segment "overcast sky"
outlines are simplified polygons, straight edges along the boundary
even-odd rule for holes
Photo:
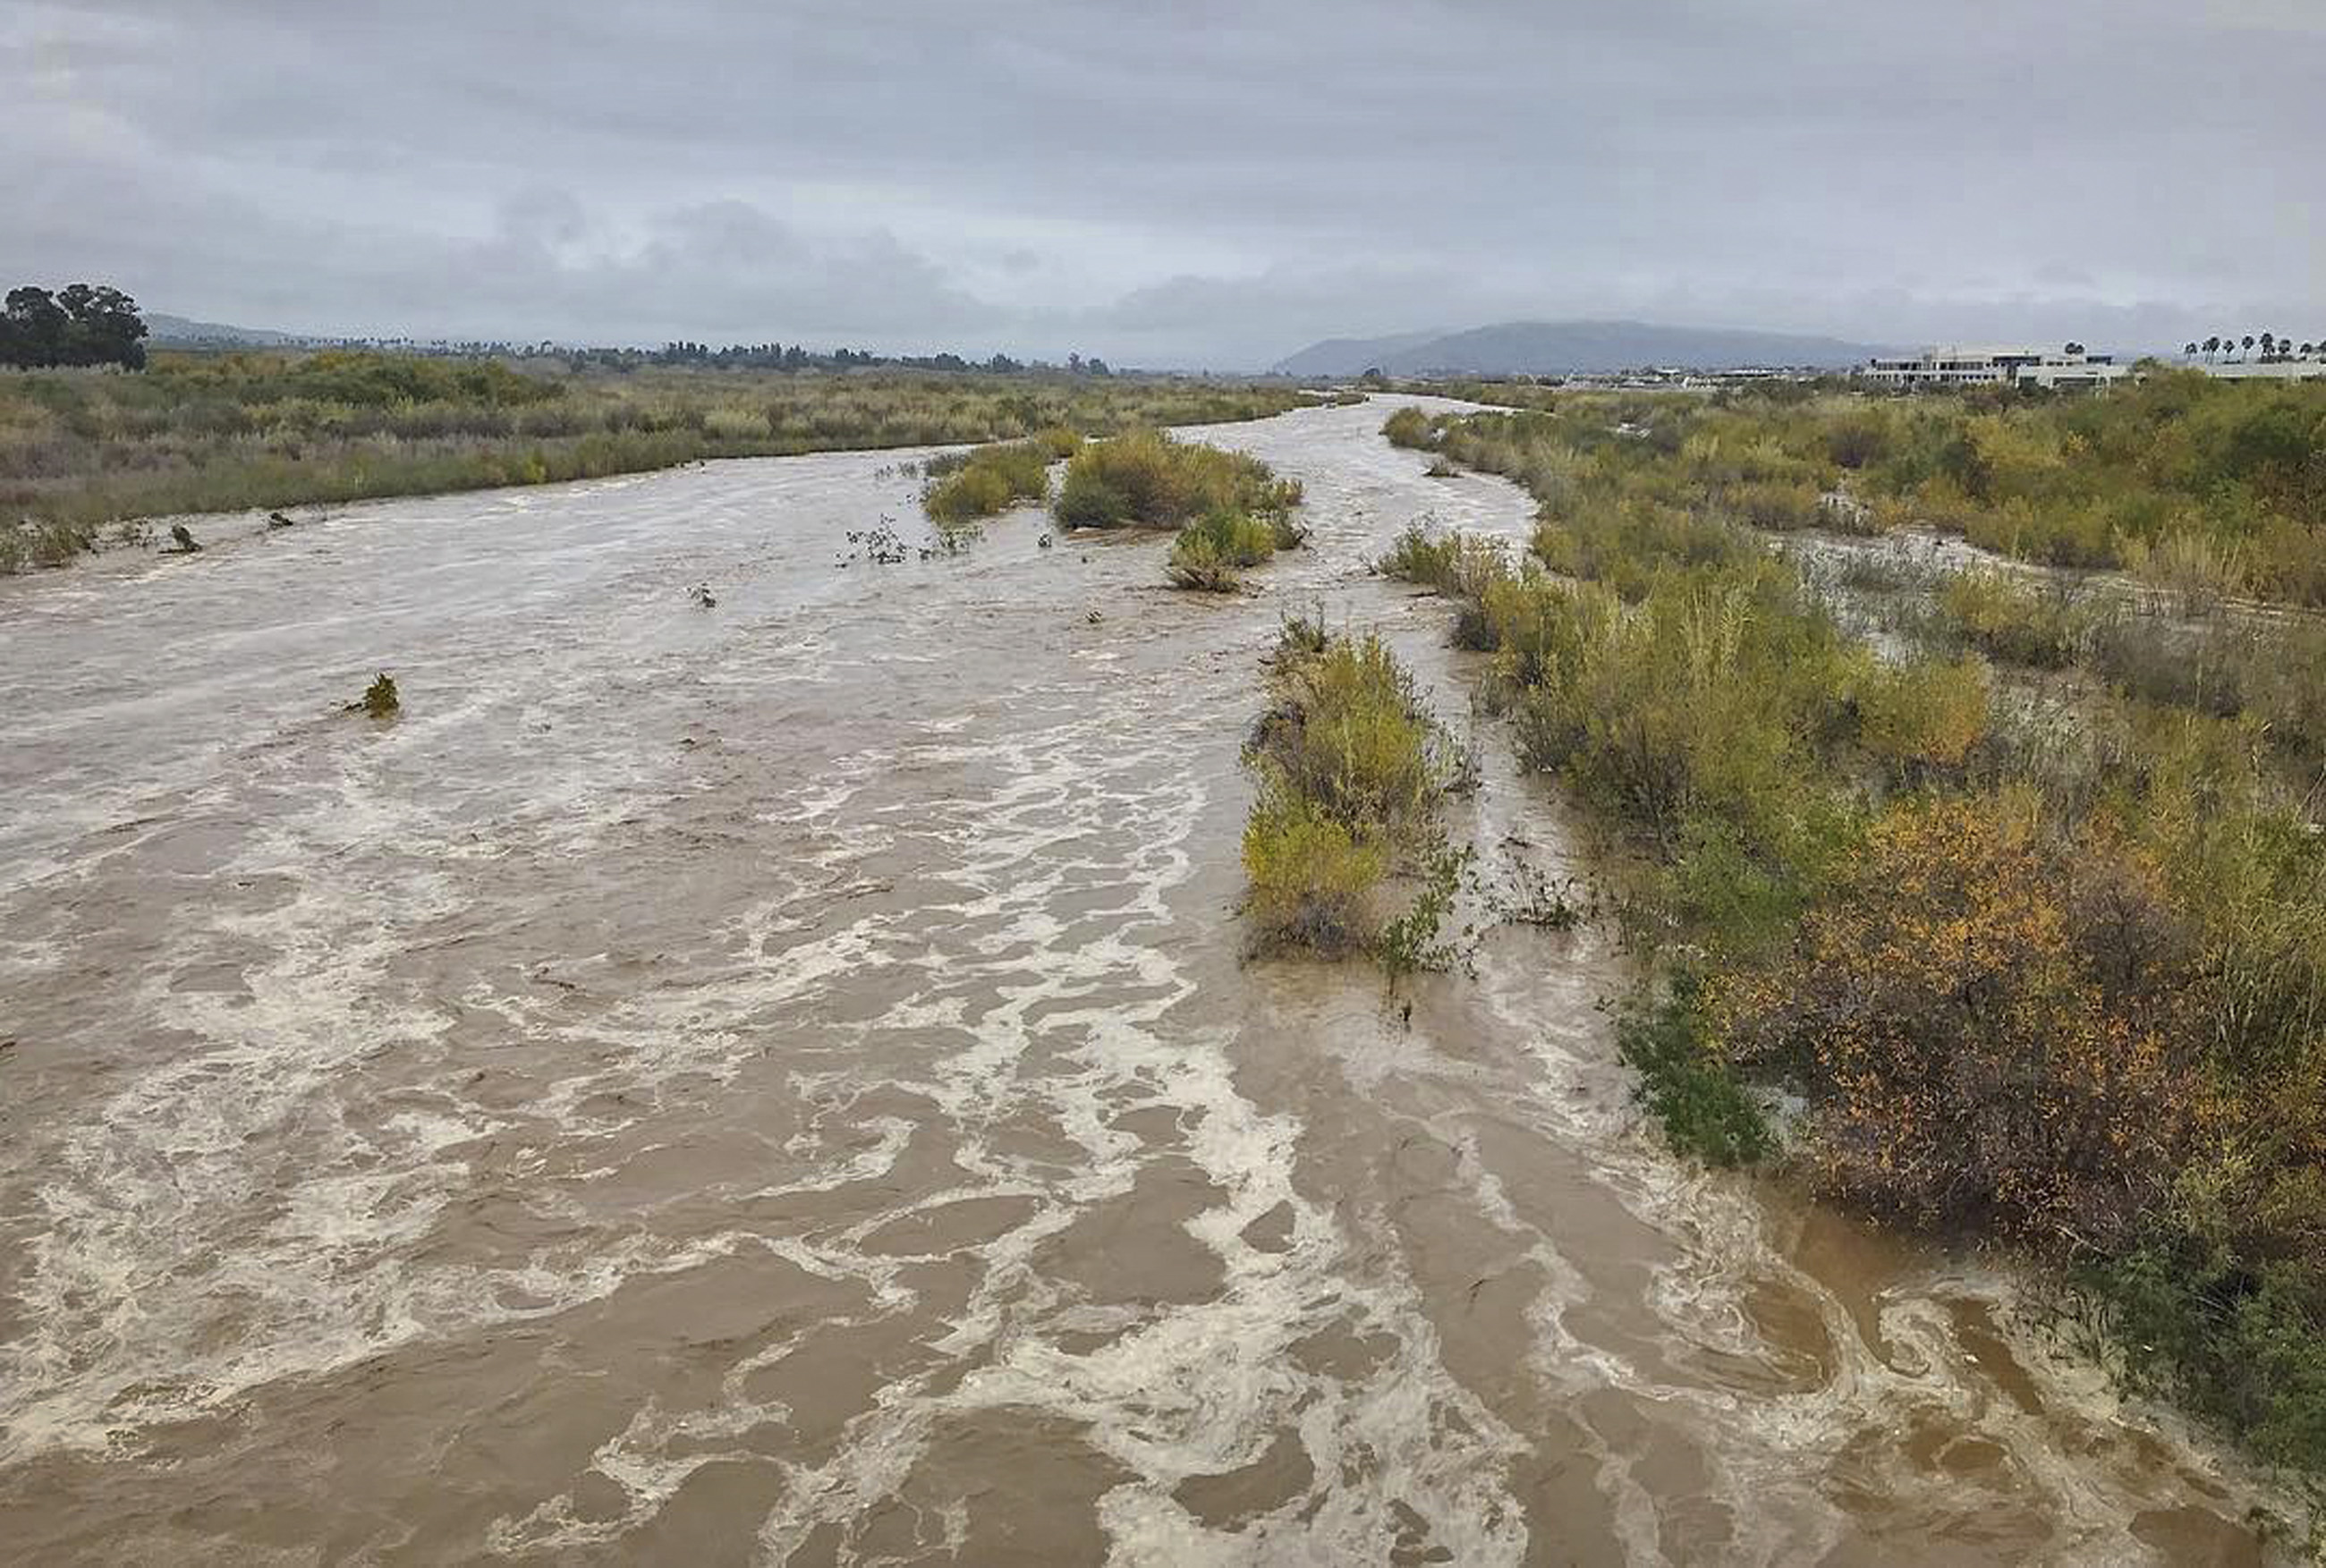
[[[293,330],[657,342],[672,338],[1103,357],[1143,365],[1262,366],[1313,339],[1530,317],[1597,316],[1818,331],[1885,341],[2027,337],[2145,348],[2231,329],[2326,338],[2326,0],[133,0],[0,4],[0,281],[115,281],[154,311]]]

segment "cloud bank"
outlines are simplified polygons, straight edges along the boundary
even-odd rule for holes
[[[2234,328],[2326,336],[2326,209],[2312,192],[2326,129],[2326,13],[2303,0],[1624,0],[1141,5],[1110,0],[838,7],[664,0],[655,6],[255,0],[0,3],[0,277],[116,280],[152,309],[287,329],[656,342],[674,337],[1106,357],[1120,363],[1261,366],[1309,340],[1523,317],[1620,316],[1894,339],[2035,337],[2146,348]]]

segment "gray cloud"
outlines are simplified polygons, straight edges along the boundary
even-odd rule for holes
[[[2326,331],[2326,209],[2308,190],[2326,129],[2326,15],[2310,0],[1573,0],[1553,7],[1516,0],[1279,0],[1267,6],[1028,0],[839,7],[667,0],[655,6],[321,0],[0,0],[0,275],[116,278],[154,309],[286,328],[652,341],[672,336],[1056,353],[1076,348],[1130,363],[1258,365],[1313,339],[1531,315],[1622,314],[1883,338],[2065,336],[2143,347],[2251,320],[2306,336]]]

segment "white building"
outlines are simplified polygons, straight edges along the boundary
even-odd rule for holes
[[[2188,366],[2223,379],[2268,379],[2300,380],[2326,378],[2326,359],[2275,359],[2263,361],[2191,364]]]
[[[1903,389],[2010,384],[2045,386],[2100,386],[2130,375],[2130,367],[2115,364],[2112,356],[2089,354],[2077,345],[2058,351],[2024,347],[1981,348],[1950,347],[1928,348],[1916,357],[1872,358],[1864,375],[1877,383]]]

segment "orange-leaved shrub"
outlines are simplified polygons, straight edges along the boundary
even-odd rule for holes
[[[1712,1001],[1732,1056],[1748,1067],[1782,1069],[1805,1087],[1812,1105],[1807,1155],[1824,1185],[1839,1195],[1918,1223],[1979,1226],[2075,1249],[2122,1246],[2168,1187],[2189,1135],[2195,1099],[2194,1053],[2182,1012],[2194,949],[2154,868],[2095,829],[2070,841],[2046,833],[2029,799],[2008,794],[1901,800],[1871,823],[1861,851],[1808,915],[1789,954],[1723,979]]]

